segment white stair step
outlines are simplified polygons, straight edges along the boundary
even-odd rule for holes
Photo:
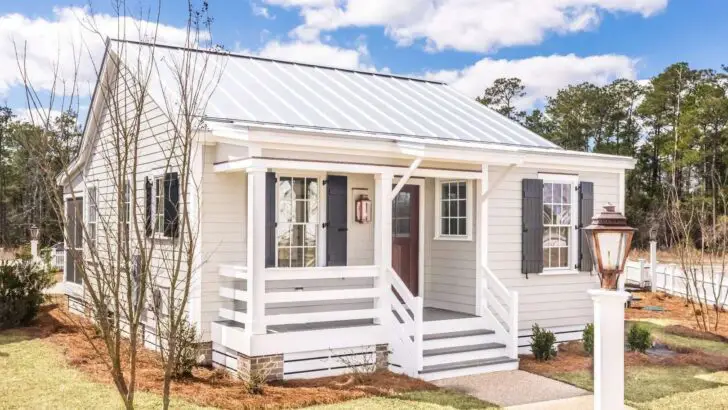
[[[477,330],[459,331],[424,335],[423,340],[423,349],[426,350],[450,347],[473,345],[495,342],[497,341],[496,336],[494,331],[487,329],[475,329]]]
[[[482,317],[473,317],[469,318],[451,319],[429,321],[423,322],[423,333],[426,335],[435,334],[439,334],[457,331],[465,331],[483,329],[487,328],[487,321]]]
[[[423,350],[423,363],[424,367],[431,366],[449,364],[475,360],[490,359],[500,357],[506,355],[505,345],[500,343],[486,343],[482,344],[442,348]]]
[[[518,359],[514,359],[504,356],[490,359],[465,361],[441,365],[426,366],[419,373],[420,378],[429,381],[453,377],[487,373],[501,371],[518,370]]]

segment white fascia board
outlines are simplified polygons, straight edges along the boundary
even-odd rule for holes
[[[259,143],[262,147],[281,148],[293,150],[346,154],[367,155],[395,158],[411,158],[421,156],[425,159],[495,165],[509,165],[514,164],[525,167],[546,167],[551,169],[612,172],[620,172],[634,168],[636,160],[629,157],[544,148],[525,147],[471,142],[395,136],[354,132],[336,132],[329,130],[316,130],[302,129],[290,126],[264,125],[253,123],[226,124],[226,136],[241,141],[249,141]],[[332,145],[332,137],[337,137],[336,143]],[[242,133],[238,137],[233,137],[238,131]],[[213,135],[218,132],[212,128]]]

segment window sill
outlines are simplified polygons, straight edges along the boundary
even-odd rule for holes
[[[472,241],[472,236],[446,236],[438,235],[433,238],[433,240],[442,241]]]
[[[570,275],[577,275],[582,273],[584,273],[577,270],[546,270],[542,272],[538,275],[547,276],[551,276]]]

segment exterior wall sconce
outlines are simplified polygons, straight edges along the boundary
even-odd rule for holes
[[[596,263],[602,289],[617,290],[618,277],[623,272],[627,257],[631,248],[631,243],[635,229],[627,225],[625,217],[620,213],[615,211],[615,205],[607,204],[602,212],[592,218],[591,224],[583,229],[588,241],[593,259]]]
[[[370,223],[372,216],[372,203],[367,194],[362,194],[355,202],[355,222],[363,224]]]

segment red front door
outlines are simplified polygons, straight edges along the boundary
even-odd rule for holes
[[[393,201],[392,206],[392,266],[415,297],[418,296],[419,280],[418,264],[419,256],[419,185],[405,185]]]

